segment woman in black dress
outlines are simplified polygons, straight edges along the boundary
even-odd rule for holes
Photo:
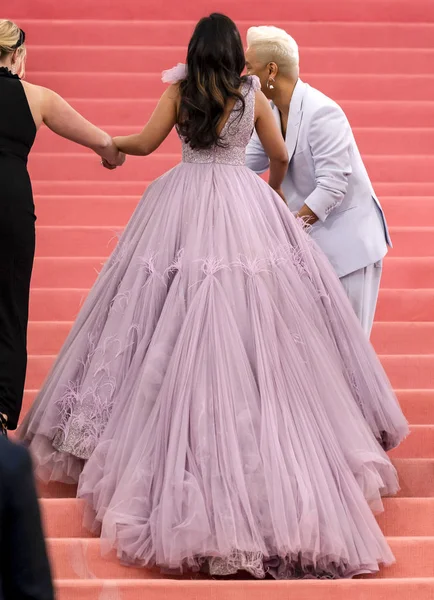
[[[7,429],[16,429],[22,403],[27,361],[26,349],[29,293],[35,246],[35,215],[31,184],[27,169],[27,158],[39,127],[43,123],[60,135],[92,149],[101,156],[103,164],[109,168],[122,165],[124,157],[117,149],[110,136],[87,121],[73,109],[59,96],[50,90],[21,81],[25,59],[25,33],[11,21],[0,20],[0,432],[6,435]]]

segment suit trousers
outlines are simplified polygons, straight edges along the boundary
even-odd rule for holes
[[[382,260],[340,278],[342,284],[353,308],[362,326],[368,337],[370,336],[373,324],[380,286],[382,271]]]

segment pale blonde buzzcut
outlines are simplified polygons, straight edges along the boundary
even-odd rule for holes
[[[248,48],[254,48],[257,54],[258,58],[266,64],[272,62],[276,63],[281,74],[297,78],[299,73],[299,52],[297,43],[287,32],[282,29],[272,26],[259,26],[249,28],[247,35],[247,42]]]

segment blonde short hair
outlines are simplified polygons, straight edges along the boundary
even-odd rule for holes
[[[247,44],[249,48],[253,47],[256,51],[259,59],[266,63],[275,62],[279,68],[283,75],[298,77],[299,71],[299,52],[297,43],[285,30],[272,26],[259,26],[249,28],[247,35]]]
[[[26,46],[24,44],[16,48],[16,44],[19,42],[21,34],[21,30],[14,22],[7,20],[0,20],[0,59],[4,59],[6,55],[16,52],[17,54],[17,72],[20,76],[24,76],[24,66],[26,54]]]

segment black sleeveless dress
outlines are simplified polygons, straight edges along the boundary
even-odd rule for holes
[[[35,216],[31,183],[27,169],[27,158],[35,138],[36,128],[21,81],[3,66],[0,70],[0,412],[8,415],[8,429],[16,429],[22,403],[27,362],[27,352],[26,348],[30,283],[35,249]]]

